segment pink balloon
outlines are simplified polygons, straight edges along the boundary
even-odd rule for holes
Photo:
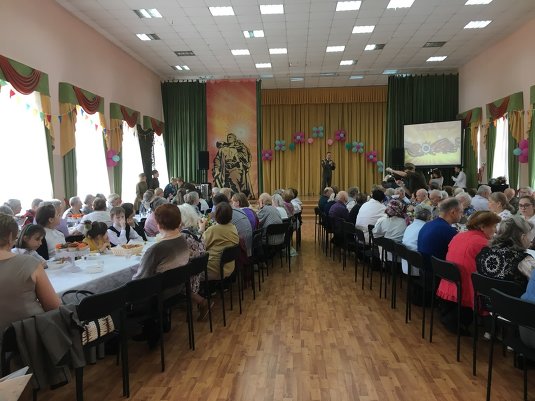
[[[523,149],[527,149],[529,146],[529,141],[525,139],[524,139],[519,142],[519,148]]]
[[[525,148],[523,148],[522,151],[521,155],[524,156],[526,156],[526,158],[529,154],[529,149]]]
[[[529,159],[527,155],[520,155],[518,161],[519,159],[519,163],[525,164],[526,162],[527,164]]]
[[[327,143],[330,147],[333,143],[333,140],[332,139],[328,139],[327,142]]]
[[[314,139],[312,138],[308,138],[307,140],[308,144],[312,144],[314,141]]]

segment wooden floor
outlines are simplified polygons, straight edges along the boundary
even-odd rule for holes
[[[333,401],[356,400],[438,400],[483,400],[485,395],[488,342],[480,341],[477,378],[471,375],[471,338],[462,338],[461,363],[455,361],[455,337],[443,330],[439,321],[435,326],[434,343],[421,339],[420,308],[414,306],[412,323],[404,324],[404,296],[398,296],[397,310],[390,310],[390,301],[378,298],[378,288],[361,290],[360,283],[354,284],[352,267],[342,271],[341,265],[323,256],[314,244],[313,222],[304,226],[304,240],[301,254],[292,260],[292,273],[275,263],[275,269],[266,280],[255,302],[247,291],[243,314],[239,315],[237,308],[227,315],[228,323],[226,329],[222,324],[220,304],[216,304],[214,333],[210,333],[207,322],[196,323],[196,352],[188,349],[187,332],[182,312],[176,312],[172,331],[166,335],[167,370],[160,373],[159,350],[149,351],[144,343],[130,343],[131,400],[204,400],[209,401],[230,400],[259,401],[282,400],[286,401],[329,400]],[[122,399],[120,368],[115,366],[115,357],[107,357],[85,371],[85,399],[99,401]],[[522,400],[522,372],[512,367],[511,353],[504,358],[497,346],[492,400]],[[60,401],[74,400],[74,382],[57,390],[39,393],[39,400]],[[535,386],[530,384],[531,399],[535,399]],[[529,373],[534,384],[533,372]]]

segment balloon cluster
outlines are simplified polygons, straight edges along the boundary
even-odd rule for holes
[[[285,151],[286,149],[285,140],[275,140],[275,151]]]
[[[354,141],[353,143],[352,141],[352,152],[355,153],[364,153],[364,143],[362,142],[358,142]]]
[[[373,150],[372,151],[366,152],[366,158],[369,162],[376,163],[377,163],[377,151]]]
[[[293,142],[297,144],[304,143],[305,141],[305,134],[302,132],[297,132],[293,134]]]
[[[513,154],[519,158],[519,163],[524,163],[522,164],[528,163],[529,157],[529,141],[525,139],[524,139],[519,142],[519,147],[513,150]]]
[[[341,129],[341,130],[336,131],[335,135],[335,139],[340,142],[342,142],[346,140],[347,135],[345,131],[346,130]]]
[[[312,137],[315,138],[323,138],[324,136],[324,127],[322,126],[318,126],[320,127],[313,127],[312,132]]]
[[[116,151],[109,149],[106,153],[106,162],[108,167],[115,167],[118,163],[120,161],[120,157],[117,153]]]
[[[262,153],[262,160],[265,161],[271,161],[273,157],[273,150],[269,149],[263,149],[261,155]]]

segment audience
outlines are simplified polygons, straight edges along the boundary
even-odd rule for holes
[[[109,238],[108,233],[108,227],[105,223],[96,221],[91,223],[87,223],[86,234],[83,242],[89,246],[90,250],[96,252],[105,253],[111,247]]]
[[[455,196],[460,202],[463,209],[463,215],[461,218],[460,223],[465,225],[467,221],[469,217],[476,212],[472,205],[471,206],[472,198],[469,194],[465,192],[461,192]]]
[[[349,212],[346,206],[348,199],[348,193],[345,191],[339,191],[335,198],[335,202],[332,206],[329,211],[329,218],[339,218],[345,221],[347,221],[349,217]]]
[[[134,217],[135,217],[134,207],[132,203],[123,203],[121,207],[124,209],[126,222],[138,235],[142,240],[147,241],[146,235],[144,229],[139,225],[137,223]]]
[[[246,194],[239,192],[241,193],[235,193],[232,197],[232,207],[240,210],[245,213],[248,219],[250,224],[253,231],[258,228],[259,221],[257,216],[255,212],[251,209]]]
[[[361,207],[367,200],[367,195],[364,193],[357,193],[355,196],[355,203],[353,207],[351,209],[350,213],[349,213],[347,221],[355,225],[356,223],[357,216],[359,212]]]
[[[37,210],[39,206],[43,200],[39,198],[35,198],[37,199],[33,199],[31,204],[31,208],[27,210],[25,214],[21,216],[21,222],[22,220],[24,226],[29,224],[33,224],[35,220],[35,215]]]
[[[431,207],[424,204],[420,204],[414,207],[414,219],[412,223],[406,228],[403,234],[402,243],[404,245],[410,250],[417,251],[418,249],[418,239],[419,233],[421,229],[427,222],[431,220],[432,212]],[[408,264],[406,260],[402,260],[402,267],[403,273],[408,274]],[[419,275],[419,269],[412,269],[411,275],[415,276]]]
[[[37,253],[37,250],[41,247],[43,239],[45,238],[46,232],[44,228],[37,224],[29,224],[23,227],[11,252],[22,255],[28,255],[32,256],[38,260],[38,262],[43,264],[44,268],[47,268],[47,261],[42,256]]]
[[[95,199],[95,196],[89,194],[85,197],[83,206],[81,212],[85,215],[89,214],[89,213],[93,212],[93,203]]]
[[[356,201],[356,197],[359,192],[360,192],[358,187],[349,187],[347,193],[348,191],[348,201],[346,205],[348,212],[352,212],[351,211],[354,205],[355,207]]]
[[[121,196],[115,193],[111,193],[107,198],[107,210],[110,211],[113,207],[117,207],[121,206],[122,202],[120,197]]]
[[[407,227],[407,216],[405,212],[405,205],[400,199],[391,199],[385,210],[385,216],[378,219],[372,231],[374,237],[382,237],[393,240],[397,242],[401,242]]]
[[[516,214],[518,211],[518,206],[519,198],[515,196],[516,194],[515,190],[512,188],[506,188],[503,193],[506,197],[509,204],[511,206],[511,210],[510,210],[512,214]]]
[[[364,233],[367,242],[369,237],[368,229],[368,225],[375,225],[378,219],[384,215],[386,207],[383,203],[385,196],[384,192],[378,189],[372,191],[371,199],[365,203],[361,206],[357,216],[355,224],[356,228],[361,229]]]
[[[96,197],[93,202],[93,209],[94,211],[84,216],[81,223],[76,226],[75,231],[84,234],[85,232],[85,222],[94,222],[96,221],[105,223],[108,227],[112,225],[111,218],[110,214],[106,207],[106,200],[100,197]]]
[[[511,207],[508,202],[506,196],[501,192],[495,192],[489,195],[488,202],[488,209],[492,212],[496,213],[502,220],[504,220],[512,216],[511,210],[510,212]]]
[[[38,253],[47,260],[55,256],[56,250],[56,245],[65,243],[65,238],[64,234],[57,230],[60,221],[60,217],[53,205],[49,204],[38,207],[36,215],[36,223],[44,227],[46,233],[45,237],[46,243],[46,253],[42,251]]]
[[[276,208],[279,213],[281,217],[282,220],[287,219],[291,216],[288,215],[287,209],[284,206],[284,202],[281,195],[276,193],[272,197],[272,205]]]
[[[491,190],[490,186],[486,185],[481,185],[478,189],[476,195],[473,197],[472,202],[472,206],[476,211],[483,210],[489,210],[488,201],[488,199],[491,193]]]
[[[272,204],[272,197],[267,193],[263,193],[259,196],[258,203],[259,209],[257,214],[259,221],[259,225],[262,229],[264,242],[266,241],[266,230],[269,225],[274,224],[282,224],[282,219],[279,213],[276,208]],[[284,239],[284,237],[278,239],[282,241],[276,243],[281,243]]]
[[[294,212],[296,213],[300,213],[302,210],[302,202],[298,197],[298,193],[297,189],[293,188],[289,188],[287,189],[293,193],[293,198],[291,201],[292,204],[294,208]]]
[[[531,230],[531,236],[535,239],[535,199],[531,196],[521,196],[518,202],[519,211],[521,216],[527,221],[531,223],[533,227]]]
[[[170,181],[170,183],[165,186],[164,191],[163,197],[170,201],[171,201],[176,194],[176,193],[178,189],[178,180],[176,177],[172,177]]]
[[[320,197],[319,201],[318,202],[318,206],[321,211],[323,211],[333,192],[334,192],[332,188],[330,187],[326,187],[325,189],[324,187],[323,193]]]
[[[82,209],[83,205],[81,199],[77,196],[69,198],[69,208],[65,210],[65,211],[62,216],[63,220],[73,216],[74,215],[78,215],[82,214]]]
[[[422,204],[427,206],[431,206],[431,201],[428,196],[428,191],[425,189],[419,189],[418,191],[417,189],[415,196],[415,200],[416,204]]]
[[[129,243],[131,241],[140,240],[140,237],[135,230],[132,229],[130,225],[126,221],[126,213],[124,208],[119,206],[111,208],[110,213],[112,223],[107,230],[109,241],[112,247]]]
[[[14,216],[15,216],[19,215],[22,210],[22,208],[20,200],[16,199],[8,199],[7,202],[4,203],[4,205],[9,207],[12,211]]]

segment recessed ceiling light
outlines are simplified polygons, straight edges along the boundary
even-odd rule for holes
[[[235,49],[231,50],[231,52],[234,56],[249,55],[250,55],[250,53],[248,49]]]
[[[278,54],[287,54],[287,48],[270,48],[269,51],[269,53],[273,55]]]
[[[334,76],[338,75],[334,72],[321,72],[319,75],[322,77],[327,77]]]
[[[362,79],[365,77],[361,75],[353,75],[348,78],[351,80],[355,80]]]
[[[255,64],[256,68],[260,69],[263,68],[271,68],[271,63],[267,62],[269,63],[257,63]]]
[[[175,69],[179,71],[185,70],[183,71],[188,71],[191,69],[186,65],[178,65],[174,66]]]
[[[244,37],[247,38],[257,38],[264,37],[264,31],[262,30],[254,30],[250,31],[243,31]]]
[[[260,5],[260,10],[261,14],[284,14],[284,8],[283,4],[273,4],[271,5]]]
[[[436,48],[444,46],[447,43],[445,42],[427,42],[422,46],[425,48]]]
[[[354,26],[352,33],[369,33],[373,32],[375,27],[374,25],[369,25],[371,26]]]
[[[180,51],[176,51],[174,52],[177,56],[181,57],[190,56],[195,56],[195,53],[193,51],[189,50],[184,50]]]
[[[484,28],[491,23],[491,20],[487,20],[483,21],[471,21],[463,28],[466,29],[480,29]]]
[[[414,0],[390,0],[389,4],[387,5],[387,9],[410,8],[414,2]]]
[[[345,50],[345,46],[329,46],[326,48],[326,52],[343,52]]]
[[[233,8],[230,6],[224,6],[220,7],[209,7],[210,13],[214,16],[231,16],[235,15]]]
[[[347,66],[356,64],[356,60],[341,60],[340,63],[341,66]]]
[[[139,18],[148,18],[146,19],[155,18],[162,18],[162,16],[159,12],[158,10],[153,8],[154,9],[143,9],[133,10]]]
[[[385,44],[370,44],[366,45],[364,50],[366,51],[379,50],[383,49],[385,46]]]
[[[143,41],[160,40],[159,36],[155,34],[136,34],[136,35],[139,39]]]
[[[492,2],[492,0],[466,0],[468,1],[464,4],[467,5],[484,5],[488,4]]]
[[[304,81],[304,78],[302,77],[291,77],[290,80],[291,82],[295,82]]]
[[[443,61],[448,57],[446,56],[432,56],[434,57],[430,57],[425,61],[430,62],[439,62]]]
[[[350,11],[359,10],[362,2],[360,1],[337,1],[336,11]]]
[[[387,69],[383,71],[383,74],[386,75],[392,75],[397,73],[397,70],[395,69]]]
[[[269,79],[273,78],[273,74],[261,74],[260,77],[262,79]]]
[[[367,51],[375,50],[375,44],[370,44],[366,45],[364,50]]]

